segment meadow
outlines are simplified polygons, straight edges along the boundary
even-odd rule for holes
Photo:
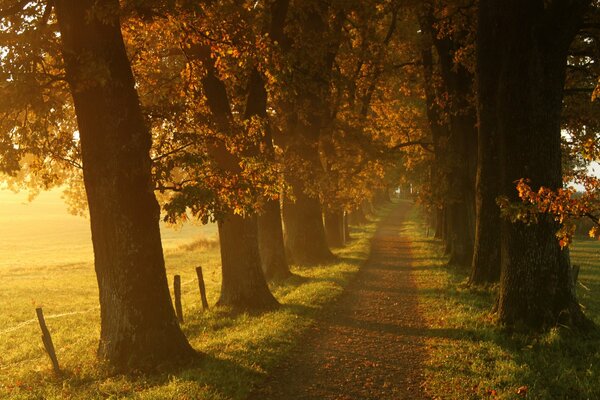
[[[474,288],[467,286],[469,270],[448,267],[441,243],[427,236],[423,220],[415,209],[405,229],[413,239],[414,278],[419,289],[420,311],[429,324],[429,330],[425,333],[429,356],[425,370],[425,384],[427,392],[435,399],[538,399],[543,400],[600,399],[600,335],[597,331],[583,334],[558,326],[543,334],[530,336],[497,328],[492,312],[498,288]],[[581,266],[577,295],[588,316],[600,327],[600,242],[579,237],[570,249],[573,263]]]
[[[182,298],[185,321],[181,326],[193,346],[204,354],[201,363],[175,371],[146,375],[115,376],[109,373],[95,359],[99,329],[99,313],[97,291],[89,241],[89,230],[86,220],[67,215],[58,195],[54,194],[30,205],[15,203],[15,198],[8,195],[3,198],[1,227],[2,239],[9,238],[0,249],[0,257],[4,258],[0,268],[0,399],[94,399],[115,398],[172,399],[243,399],[293,347],[305,329],[313,323],[320,309],[339,295],[367,257],[376,222],[353,228],[353,240],[349,246],[337,252],[338,262],[328,265],[293,269],[295,276],[270,288],[283,306],[278,310],[260,315],[234,314],[223,308],[202,311],[194,267],[199,265],[203,267],[209,303],[214,304],[218,298],[220,283],[220,259],[214,226],[184,226],[175,231],[163,226],[166,267],[170,282],[176,273],[182,276]],[[35,319],[35,309],[42,305],[56,348],[59,361],[64,372],[62,376],[54,376],[40,338],[40,330]],[[26,226],[35,223],[35,232]]]
[[[337,251],[338,263],[312,267],[293,267],[295,277],[270,287],[283,306],[278,310],[260,315],[233,314],[225,308],[202,311],[194,267],[203,266],[210,305],[217,301],[220,283],[220,260],[214,226],[184,226],[175,231],[163,225],[167,271],[171,284],[174,273],[182,276],[183,287],[184,331],[193,346],[205,355],[199,363],[178,370],[147,375],[112,375],[95,358],[99,328],[99,313],[87,221],[67,215],[59,198],[53,195],[37,206],[4,203],[1,226],[3,238],[0,269],[0,399],[245,399],[255,385],[259,384],[297,344],[303,333],[317,318],[321,309],[336,298],[368,257],[371,238],[378,222],[390,209],[383,207],[368,225],[352,227],[354,239],[348,247]],[[491,312],[498,287],[473,289],[467,286],[468,270],[447,266],[441,243],[429,236],[416,206],[404,226],[404,234],[412,239],[412,258],[413,276],[419,295],[419,312],[429,325],[423,333],[428,355],[424,368],[424,387],[433,399],[600,399],[600,333],[592,332],[584,335],[559,326],[544,334],[532,336],[498,329]],[[570,250],[574,263],[581,265],[578,294],[587,315],[600,327],[600,242],[579,237]],[[38,306],[43,306],[64,374],[55,377],[43,348],[34,310]],[[22,221],[45,221],[32,232]]]

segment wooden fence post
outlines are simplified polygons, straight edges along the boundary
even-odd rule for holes
[[[205,286],[202,269],[201,265],[196,268],[196,270],[198,278],[199,287],[203,309],[207,311],[209,307],[206,295],[206,291]]]
[[[175,309],[177,317],[180,323],[184,323],[183,315],[181,299],[181,279],[180,275],[175,275],[174,278],[174,289],[175,305]]]
[[[36,312],[39,323],[42,333],[42,341],[52,363],[55,374],[60,374],[60,370],[58,361],[52,339],[46,324],[42,308],[36,308]]]

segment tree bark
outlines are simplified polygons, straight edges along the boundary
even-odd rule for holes
[[[344,215],[342,211],[332,210],[326,210],[324,214],[326,235],[329,246],[335,248],[343,247],[346,243],[345,227],[344,220]]]
[[[243,311],[266,310],[276,308],[279,304],[270,292],[261,268],[258,241],[258,234],[256,217],[245,217],[231,214],[218,223],[222,266],[222,281],[220,297],[217,305],[230,307],[237,311]]]
[[[279,200],[270,200],[265,203],[263,212],[258,217],[258,234],[260,255],[261,259],[263,272],[267,280],[282,280],[291,276],[292,274],[289,268],[285,251],[280,202]]]
[[[484,285],[498,281],[500,277],[501,258],[500,254],[501,240],[500,228],[501,224],[500,211],[496,201],[501,192],[500,186],[501,178],[499,152],[500,146],[496,122],[498,86],[495,78],[490,80],[490,76],[497,76],[500,72],[497,60],[497,51],[494,47],[496,40],[494,31],[480,31],[477,40],[477,66],[476,75],[479,99],[486,99],[478,102],[478,159],[476,183],[476,224],[474,249],[469,284],[474,285]]]
[[[301,265],[315,264],[331,262],[334,258],[327,244],[321,208],[319,200],[309,196],[302,190],[299,192],[295,192],[295,203],[285,198],[283,207],[284,225],[284,236],[285,242],[293,262]]]
[[[343,217],[344,231],[345,241],[346,243],[352,240],[351,235],[351,233],[349,221],[349,216],[347,212],[344,212]]]
[[[89,207],[96,275],[98,280],[101,311],[101,329],[98,356],[119,370],[156,368],[159,364],[189,360],[197,355],[188,343],[178,325],[170,298],[164,263],[159,226],[159,206],[154,195],[150,159],[151,135],[142,115],[131,69],[121,34],[119,18],[119,2],[115,0],[58,0],[54,2],[60,29],[66,71],[74,101],[81,142],[84,180]],[[102,15],[98,15],[98,6],[104,6]],[[90,73],[101,70],[101,76]]]
[[[486,0],[480,3],[479,17],[479,46],[491,45],[495,52],[487,52],[481,47],[478,70],[480,81],[487,86],[495,82],[495,90],[479,93],[480,110],[496,109],[494,121],[485,121],[481,129],[489,129],[495,122],[501,150],[502,191],[513,201],[519,201],[514,182],[521,178],[529,178],[535,187],[544,186],[555,189],[562,186],[560,131],[560,119],[568,49],[580,23],[588,1],[554,2],[545,6],[542,2]],[[585,317],[578,303],[572,286],[571,271],[568,252],[561,250],[555,235],[557,224],[545,216],[541,216],[538,224],[530,225],[502,221],[500,293],[498,303],[498,321],[508,326],[524,326],[537,330],[562,324],[577,327],[587,326],[589,322]],[[499,69],[489,67],[493,62],[497,63]],[[480,118],[490,117],[487,113],[481,113]],[[493,98],[488,97],[495,91],[497,95]]]

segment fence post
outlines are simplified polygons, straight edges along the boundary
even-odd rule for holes
[[[52,363],[55,374],[60,374],[60,370],[58,361],[52,339],[46,324],[42,308],[36,308],[36,312],[39,323],[42,333],[42,341]]]
[[[181,299],[181,279],[180,275],[175,275],[174,278],[174,289],[175,305],[175,309],[177,317],[180,323],[184,323],[183,315]]]
[[[206,295],[206,291],[205,286],[202,269],[201,265],[196,268],[196,270],[198,278],[199,287],[203,309],[207,311],[209,307]]]

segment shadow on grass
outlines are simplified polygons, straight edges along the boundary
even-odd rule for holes
[[[468,271],[460,267],[450,267],[437,264],[429,272],[437,276],[445,276],[443,287],[425,286],[419,289],[419,296],[430,304],[438,304],[439,310],[429,312],[447,320],[450,327],[437,328],[423,334],[430,338],[451,339],[451,344],[436,343],[439,354],[434,355],[434,360],[428,368],[434,380],[431,386],[442,392],[450,379],[454,382],[461,382],[463,392],[450,399],[486,397],[485,390],[494,389],[501,398],[520,398],[515,394],[518,388],[527,387],[528,398],[545,399],[585,399],[600,398],[600,387],[597,383],[600,375],[600,335],[597,331],[589,335],[583,335],[563,327],[557,327],[543,333],[529,334],[510,332],[494,325],[494,317],[491,313],[497,294],[497,288],[470,288],[466,286]],[[431,259],[439,259],[443,250],[438,243],[429,241],[423,250],[432,254]],[[595,302],[590,302],[586,313],[593,318],[600,312]],[[390,327],[375,327],[379,329],[390,329]]]

